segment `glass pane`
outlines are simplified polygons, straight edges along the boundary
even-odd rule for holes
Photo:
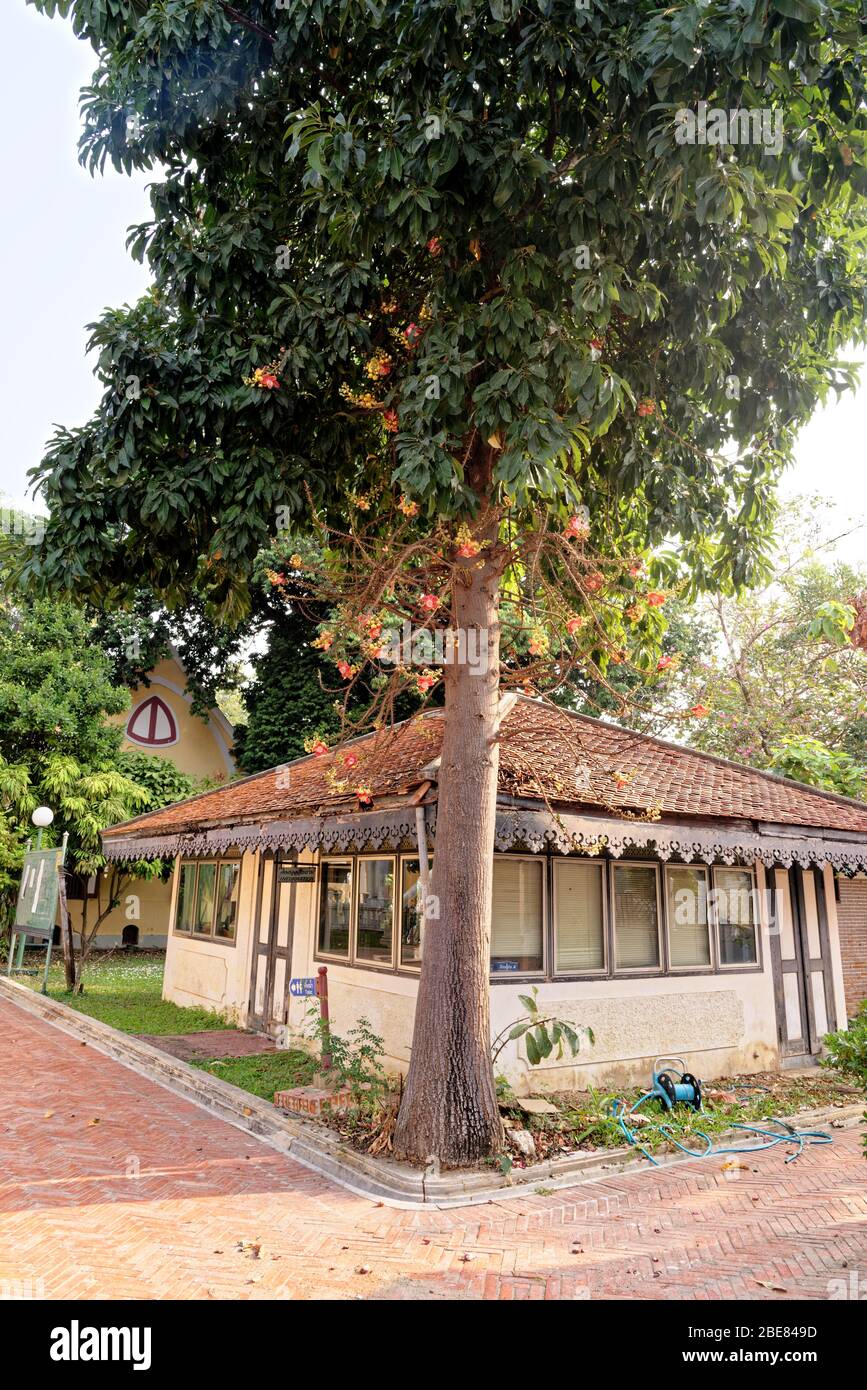
[[[320,912],[318,939],[318,950],[323,953],[348,957],[351,909],[352,868],[350,863],[332,863],[324,862],[321,871]]]
[[[542,880],[543,862],[497,857],[493,861],[493,901],[491,943],[491,969],[494,974],[541,971],[543,962]]]
[[[658,914],[656,872],[655,866],[614,865],[614,893],[616,964],[619,969],[659,967]]]
[[[708,916],[708,873],[705,869],[682,866],[669,866],[665,872],[666,884],[670,963],[673,968],[708,966],[711,962]]]
[[[419,866],[417,858],[403,861],[402,872],[400,961],[404,965],[419,965],[422,958],[422,908]],[[429,868],[433,868],[431,858]]]
[[[757,962],[756,923],[753,875],[748,871],[733,869],[714,869],[714,893],[719,935],[720,964],[725,965],[753,964]]]
[[[394,860],[358,859],[359,886],[358,891],[356,959],[390,964],[392,960],[394,901]]]
[[[195,913],[193,927],[194,933],[210,935],[212,930],[214,913],[216,877],[216,863],[203,863],[199,866],[198,885]]]
[[[602,865],[568,861],[555,861],[555,969],[557,973],[592,971],[604,968],[604,928]]]
[[[189,933],[192,929],[195,895],[196,864],[187,863],[181,865],[176,913],[175,930]]]
[[[223,938],[234,939],[236,926],[239,873],[239,866],[235,864],[222,864],[220,868],[218,901],[216,918],[215,935]]]

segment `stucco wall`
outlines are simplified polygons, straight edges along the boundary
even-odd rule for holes
[[[706,1079],[731,1072],[753,1072],[777,1066],[777,1044],[768,921],[761,921],[761,970],[755,971],[539,984],[539,1006],[594,1030],[595,1046],[586,1045],[577,1059],[552,1059],[529,1071],[521,1041],[509,1045],[500,1058],[499,1069],[521,1088],[545,1089],[617,1085],[646,1080],[651,1061],[660,1053],[683,1054],[690,1070]],[[256,856],[247,854],[243,860],[238,938],[235,948],[172,935],[167,956],[165,995],[181,1004],[201,1004],[226,1011],[246,1022],[252,949],[251,916],[255,903]],[[386,1042],[386,1067],[404,1072],[408,1066],[417,983],[414,977],[328,963],[329,995],[334,1028],[343,1035],[364,1015]],[[314,958],[316,885],[296,885],[291,975],[315,976],[321,963]],[[492,1029],[495,1033],[525,1013],[517,995],[527,992],[527,983],[496,983],[491,986]],[[287,1042],[302,1041],[310,1001],[289,999]],[[289,889],[281,888],[281,940],[288,926]],[[263,929],[269,906],[270,864],[262,898]]]
[[[248,853],[242,857],[235,943],[206,938],[193,938],[171,932],[168,939],[164,980],[163,997],[186,1007],[202,1007],[221,1014],[240,1024],[245,1023],[249,984],[250,953],[255,899],[257,855]],[[171,919],[173,920],[178,878],[177,865],[172,881]]]
[[[126,925],[136,925],[139,929],[138,945],[142,947],[163,948],[167,944],[172,896],[172,881],[132,879],[127,885],[119,905],[103,922],[96,939],[96,948],[105,949],[117,946]],[[71,899],[68,904],[71,928],[77,941],[84,904],[80,899]],[[95,899],[90,899],[88,906],[89,921],[93,921],[98,912]],[[106,902],[108,889],[105,880],[102,886],[102,903]]]
[[[150,685],[137,687],[131,691],[131,705],[129,710],[120,715],[110,717],[108,722],[125,726],[135,709],[152,695],[157,695],[171,709],[178,735],[177,742],[163,746],[145,746],[126,739],[123,744],[124,748],[171,760],[184,772],[198,779],[227,779],[233,772],[231,728],[216,710],[206,719],[191,714],[190,697],[185,694],[186,680],[184,673],[177,661],[170,658],[157,664],[150,674]]]

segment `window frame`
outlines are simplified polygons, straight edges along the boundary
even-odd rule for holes
[[[353,873],[354,879],[352,897],[350,928],[350,952],[348,960],[343,962],[354,967],[374,970],[379,972],[396,973],[396,962],[399,948],[396,934],[397,930],[397,907],[398,885],[397,868],[400,858],[399,853],[386,854],[369,853],[354,856]],[[358,867],[362,861],[373,862],[389,861],[392,865],[393,883],[392,902],[391,906],[392,912],[391,957],[389,962],[370,960],[366,958],[358,959],[358,912],[361,874]]]
[[[353,926],[355,911],[355,896],[357,875],[354,860],[359,856],[347,855],[322,855],[319,859],[319,871],[317,878],[316,910],[314,921],[314,959],[349,966],[352,962]],[[326,878],[321,869],[327,864],[348,865],[351,871],[350,890],[350,911],[348,949],[346,955],[339,955],[321,950],[319,944],[319,932],[321,923],[322,895]]]
[[[713,900],[714,938],[716,953],[716,969],[719,973],[740,972],[760,972],[764,970],[762,951],[762,919],[761,912],[756,910],[758,905],[758,880],[755,866],[719,864],[711,866],[711,876],[712,886],[716,891],[716,876],[718,870],[739,872],[748,876],[751,882],[750,891],[754,911],[752,927],[755,946],[755,959],[750,962],[732,963],[723,961],[719,931],[720,925],[715,891]]]
[[[750,876],[752,893],[757,889],[757,873],[754,865],[699,864],[677,861],[671,863],[649,858],[621,859],[603,855],[583,856],[503,852],[494,852],[493,863],[500,859],[525,861],[537,864],[542,877],[542,967],[531,971],[489,972],[489,984],[496,986],[528,982],[562,982],[717,975],[730,973],[763,973],[764,967],[760,910],[753,925],[756,944],[756,961],[725,965],[721,959],[718,916],[715,901],[709,908],[710,965],[675,966],[671,962],[666,874],[670,868],[699,868],[707,874],[709,891],[716,887],[716,871],[732,869]],[[314,920],[313,959],[322,963],[419,980],[422,961],[411,963],[402,960],[402,898],[404,863],[420,860],[417,849],[402,849],[390,852],[332,853],[319,856]],[[599,867],[602,878],[603,934],[604,966],[592,970],[556,971],[556,922],[557,864],[574,859]],[[655,966],[617,966],[615,874],[619,866],[652,869],[655,874],[659,960]],[[391,960],[387,963],[357,958],[358,895],[360,890],[359,863],[364,860],[388,860],[393,864],[394,881]],[[349,948],[346,957],[324,952],[318,946],[323,880],[322,866],[328,864],[349,865],[352,876]],[[198,887],[198,860],[183,860],[197,869],[194,893]],[[178,932],[182,938],[195,939],[193,932]],[[224,941],[228,939],[202,936],[197,939]]]
[[[494,865],[499,860],[532,862],[539,865],[542,882],[541,911],[541,929],[542,963],[540,968],[528,971],[494,971],[490,968],[491,962],[491,950],[493,943],[493,903],[489,947],[489,978],[490,982],[505,983],[510,981],[545,980],[549,978],[549,929],[550,923],[548,885],[547,856],[523,853],[495,852],[493,856]]]
[[[606,871],[607,861],[602,857],[559,855],[551,858],[551,916],[550,920],[552,980],[576,980],[611,977],[612,949],[609,875]],[[600,872],[602,891],[602,929],[603,965],[597,968],[578,971],[557,971],[557,892],[558,866],[576,862],[597,866]]]
[[[178,886],[173,906],[171,934],[185,941],[209,942],[234,948],[237,944],[238,928],[240,917],[240,900],[242,865],[241,856],[234,856],[221,856],[215,859],[205,857],[201,859],[186,858],[179,861],[178,868]],[[194,910],[198,900],[199,872],[203,864],[213,865],[215,869],[214,898],[209,932],[196,932],[192,926],[187,930],[178,926],[178,909],[180,902],[180,887],[181,875],[185,867],[192,867],[195,871],[193,883],[192,899]],[[231,865],[237,869],[238,905],[235,922],[235,929],[232,936],[216,935],[216,924],[219,901],[219,884],[223,865]]]
[[[668,862],[663,865],[662,885],[665,922],[665,973],[677,975],[690,974],[715,974],[718,964],[715,916],[710,895],[713,887],[712,867],[706,864]],[[668,910],[668,880],[672,871],[684,869],[704,873],[706,882],[707,932],[709,961],[705,964],[675,965],[672,960],[671,945],[671,934],[672,920]]]
[[[669,970],[665,939],[665,907],[661,893],[661,864],[654,860],[634,860],[616,859],[611,861],[610,875],[611,931],[611,977],[622,978],[632,976],[644,977],[665,975]],[[615,873],[618,867],[637,867],[654,870],[656,893],[658,958],[656,963],[646,967],[636,966],[617,966],[617,931]]]
[[[399,974],[405,973],[416,978],[420,974],[422,959],[414,962],[404,962],[402,956],[403,902],[403,879],[404,865],[411,862],[420,863],[419,853],[403,852],[398,855],[398,876],[399,894],[396,894],[396,916],[395,927],[397,934],[397,950],[395,972]],[[429,875],[433,866],[433,855],[429,853],[428,858]],[[400,901],[399,911],[397,904],[398,896]]]

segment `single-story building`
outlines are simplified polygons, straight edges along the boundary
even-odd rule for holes
[[[492,1031],[524,1014],[518,996],[536,984],[541,1006],[596,1034],[577,1059],[551,1057],[531,1072],[534,1089],[643,1080],[656,1054],[681,1054],[701,1077],[808,1064],[818,1055],[826,1031],[846,1024],[847,1000],[837,900],[864,902],[867,861],[867,805],[530,699],[508,696],[503,709],[490,950]],[[290,977],[310,977],[327,965],[333,1027],[342,1035],[363,1015],[385,1040],[387,1066],[406,1070],[425,932],[436,931],[435,915],[425,922],[419,906],[419,880],[436,856],[437,772],[444,716],[433,711],[320,756],[310,756],[109,829],[103,837],[107,857],[171,856],[176,860],[164,993],[179,1004],[206,1006],[290,1042],[302,1034],[310,1001],[289,994]],[[522,1085],[528,1065],[519,1039],[500,1057],[503,1072]],[[354,791],[360,783],[371,791],[363,807]]]

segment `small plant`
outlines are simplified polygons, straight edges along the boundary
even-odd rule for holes
[[[596,1041],[592,1029],[587,1026],[576,1028],[568,1022],[552,1016],[540,1016],[537,999],[538,989],[533,987],[531,995],[519,995],[519,999],[526,1011],[525,1017],[501,1030],[491,1044],[492,1061],[495,1065],[500,1054],[508,1043],[523,1037],[527,1059],[530,1065],[534,1066],[551,1056],[556,1046],[558,1059],[562,1058],[564,1040],[572,1057],[576,1056],[580,1049],[582,1034],[592,1046]]]
[[[833,1068],[867,1090],[867,1000],[861,1006],[858,1013],[851,1019],[847,1029],[828,1034],[823,1040],[828,1054],[822,1065]]]
[[[867,1000],[865,1000],[856,1015],[850,1021],[848,1028],[826,1035],[824,1042],[828,1054],[821,1064],[832,1068],[850,1079],[867,1093]],[[867,1136],[864,1140],[865,1155],[867,1153]],[[867,1123],[867,1111],[864,1118]]]
[[[310,1025],[309,1036],[319,1041],[322,1067],[326,1057],[330,1055],[331,1069],[342,1086],[349,1089],[356,1105],[370,1107],[388,1090],[388,1082],[381,1061],[385,1048],[384,1039],[375,1033],[367,1017],[360,1017],[354,1027],[343,1037],[333,1031],[329,1023],[321,1018],[318,1008],[314,1006],[307,1012]]]

